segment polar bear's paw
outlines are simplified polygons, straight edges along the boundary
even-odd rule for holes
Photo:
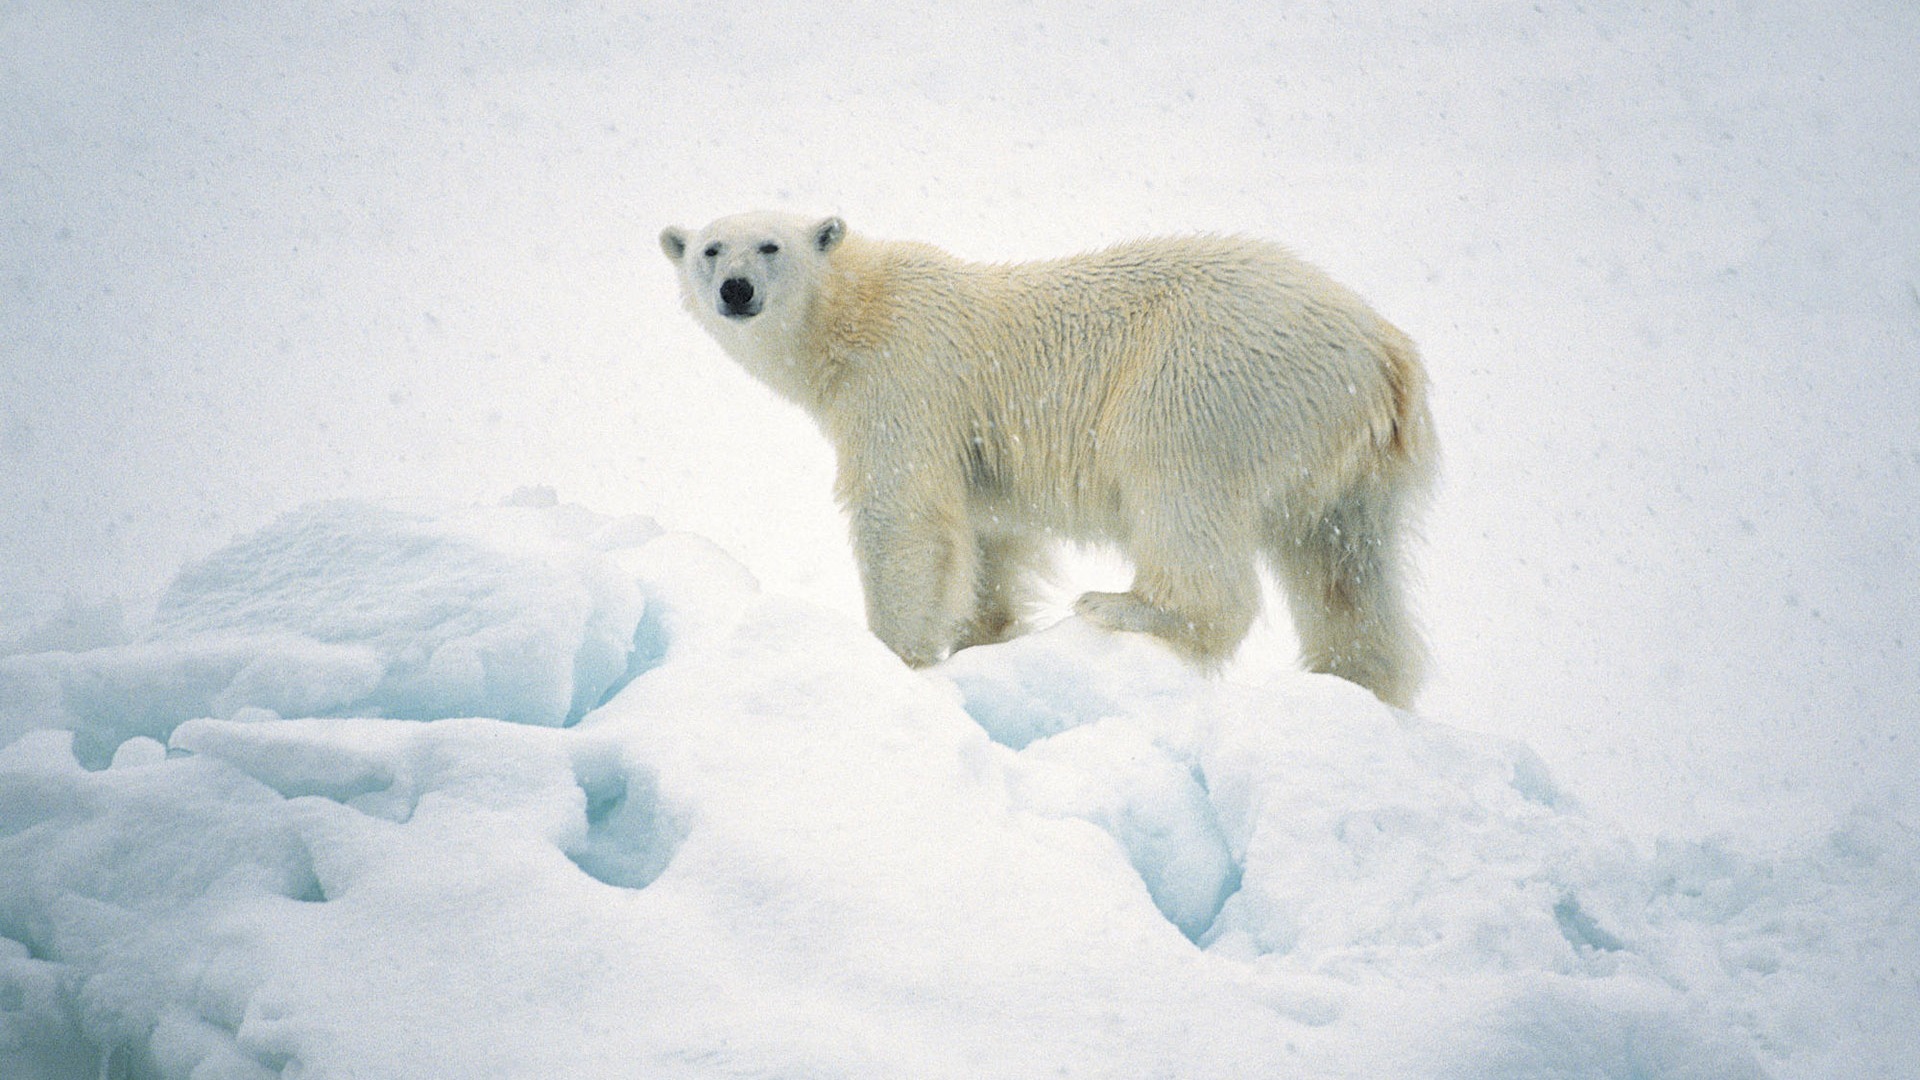
[[[1176,638],[1186,628],[1177,616],[1150,603],[1132,592],[1087,592],[1080,596],[1073,607],[1076,613],[1103,628],[1112,631],[1148,633],[1167,638]]]

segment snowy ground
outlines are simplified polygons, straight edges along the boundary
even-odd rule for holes
[[[512,507],[426,516],[337,501],[297,511],[181,574],[138,643],[0,660],[0,931],[0,1061],[12,1076],[1137,1076],[1680,1077],[1823,1076],[1864,1060],[1895,1076],[1912,1048],[1916,836],[1886,808],[1866,807],[1793,849],[1756,852],[1732,837],[1636,846],[1582,809],[1526,747],[1395,712],[1337,678],[1293,675],[1263,687],[1202,680],[1155,643],[1069,623],[912,674],[844,614],[769,594],[711,542],[640,519],[604,519],[528,491]]]
[[[196,5],[190,12],[29,0],[0,12],[0,1067],[0,1075],[1319,1076],[1904,1076],[1920,1052],[1920,729],[1920,161],[1920,12],[1905,4],[1627,12],[1560,5],[1384,6],[1143,8],[903,5],[830,18],[804,6],[566,7],[500,17],[432,7]],[[993,259],[1051,255],[1149,231],[1240,230],[1287,240],[1368,296],[1427,352],[1448,469],[1420,558],[1438,675],[1415,716],[1291,669],[1285,620],[1263,627],[1225,683],[1201,683],[1147,644],[1062,625],[913,675],[866,636],[819,436],[723,360],[678,309],[656,231],[755,206],[843,213],[855,227]],[[1122,571],[1089,556],[1071,587]]]

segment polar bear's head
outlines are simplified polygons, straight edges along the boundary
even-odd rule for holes
[[[686,302],[700,320],[716,332],[722,327],[743,328],[752,323],[786,324],[804,310],[827,255],[846,235],[846,225],[840,218],[809,219],[764,211],[722,218],[693,234],[674,226],[660,233],[661,248],[678,267]]]

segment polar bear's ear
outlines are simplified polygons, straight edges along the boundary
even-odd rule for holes
[[[846,224],[841,218],[834,216],[822,220],[813,227],[812,232],[815,248],[822,253],[829,252],[843,240],[846,232]]]
[[[687,244],[687,236],[683,229],[671,226],[664,229],[659,236],[659,240],[662,250],[670,260],[677,262],[681,259],[685,252]]]

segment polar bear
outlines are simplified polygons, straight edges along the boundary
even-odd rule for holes
[[[962,647],[1004,640],[1017,632],[1052,537],[1119,547],[1135,566],[1130,591],[1081,595],[1075,611],[1109,630],[1153,633],[1207,670],[1231,657],[1259,610],[1258,560],[1264,555],[1285,589],[1308,669],[1345,676],[1396,706],[1411,703],[1425,653],[1402,594],[1404,543],[1437,461],[1424,372],[1413,343],[1348,290],[1272,243],[1218,236],[1148,239],[1054,261],[993,265],[963,261],[927,244],[866,239],[838,219],[754,213],[723,218],[696,232],[667,227],[659,243],[678,269],[686,306],[737,363],[813,416],[838,453],[837,495],[848,512],[871,630],[910,665],[925,666]]]

